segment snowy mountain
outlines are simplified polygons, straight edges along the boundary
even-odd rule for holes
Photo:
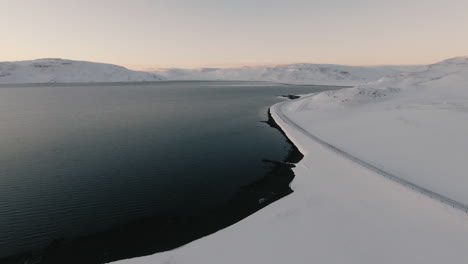
[[[423,70],[425,66],[350,66],[326,64],[291,64],[269,67],[253,67],[231,68],[207,68],[190,70],[188,69],[166,69],[154,71],[153,72],[163,76],[169,80],[234,80],[257,81],[266,81],[282,83],[299,84],[340,85],[356,85],[365,83],[371,81],[375,81],[387,75],[393,75],[404,72],[411,72]]]
[[[63,83],[86,82],[133,82],[158,81],[163,78],[153,73],[133,71],[120,66],[109,64],[67,60],[61,59],[38,59],[40,60],[9,62],[0,62],[0,83]]]

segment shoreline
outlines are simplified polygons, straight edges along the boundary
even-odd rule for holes
[[[331,150],[308,138],[299,131],[290,127],[276,115],[276,108],[281,104],[295,103],[287,101],[275,104],[271,108],[271,115],[304,157],[293,169],[296,178],[290,183],[294,193],[284,198],[230,227],[176,250],[146,257],[119,261],[120,264],[191,263],[195,264],[218,263],[230,264],[247,263],[269,263],[274,264],[291,263],[372,263],[391,264],[396,262],[409,263],[440,263],[450,259],[458,262],[464,259],[468,242],[468,228],[466,215],[458,211],[436,202],[383,177],[370,170],[344,158]]]

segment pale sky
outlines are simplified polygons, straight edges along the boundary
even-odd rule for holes
[[[134,68],[153,67],[234,67],[246,65],[267,65],[306,62],[360,65],[383,64],[426,64],[452,57],[468,55],[468,0],[229,0],[0,0],[0,61],[11,61],[44,58],[61,58],[112,63]]]

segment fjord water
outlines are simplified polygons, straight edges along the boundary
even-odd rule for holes
[[[272,165],[264,160],[284,161],[292,147],[279,131],[259,121],[266,120],[268,107],[281,100],[278,95],[308,93],[331,89],[332,87],[282,85],[278,84],[241,82],[162,82],[139,84],[80,84],[0,85],[0,259],[17,254],[40,254],[53,243],[68,241],[81,237],[87,237],[87,244],[92,245],[93,234],[101,234],[101,240],[112,229],[139,219],[150,219],[155,215],[199,215],[221,206],[243,188],[261,179],[272,169]],[[112,232],[112,240],[128,243],[125,231]],[[164,243],[165,238],[151,233],[153,240]],[[126,257],[141,254],[129,252]]]

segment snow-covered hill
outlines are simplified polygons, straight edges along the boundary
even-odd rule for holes
[[[407,96],[410,94],[421,96],[421,100],[429,100],[429,97],[436,101],[443,101],[448,104],[446,96],[452,92],[455,98],[460,98],[460,96],[468,96],[468,56],[454,58],[430,65],[424,71],[402,73],[395,75],[386,76],[375,82],[357,86],[351,89],[327,92],[314,97],[316,105],[321,105],[334,106],[333,102],[346,105],[356,103],[361,104],[366,102],[370,102],[400,94],[401,92],[405,92],[403,96]]]
[[[161,76],[153,73],[133,71],[120,66],[108,64],[58,59],[38,59],[40,60],[9,62],[0,62],[0,83],[62,83],[95,82],[133,82],[156,81],[162,80]]]
[[[257,81],[266,81],[295,84],[341,85],[345,86],[362,84],[371,81],[375,81],[387,75],[393,75],[404,72],[411,72],[423,70],[425,66],[350,66],[326,64],[293,64],[289,65],[283,65],[271,67],[253,67],[231,68],[207,68],[190,70],[188,69],[169,69],[153,71],[153,72],[163,76],[169,80],[234,80]]]

